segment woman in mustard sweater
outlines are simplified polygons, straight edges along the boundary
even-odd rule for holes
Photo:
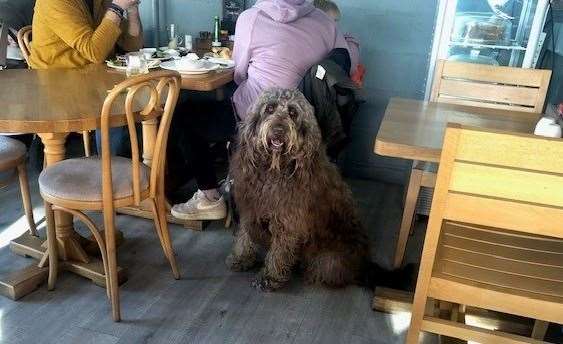
[[[75,68],[94,63],[103,63],[113,51],[116,44],[125,51],[136,51],[143,47],[142,28],[138,8],[140,1],[136,0],[37,0],[33,21],[33,43],[31,49],[30,64],[33,69],[60,68]]]

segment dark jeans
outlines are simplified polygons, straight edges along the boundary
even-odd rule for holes
[[[225,143],[232,140],[236,132],[237,120],[230,99],[223,101],[188,101],[177,109],[174,116],[169,137],[168,156],[169,174],[181,174],[186,172],[181,170],[187,165],[193,173],[199,189],[204,190],[218,188],[218,183],[214,166],[214,161],[210,147],[212,143]]]

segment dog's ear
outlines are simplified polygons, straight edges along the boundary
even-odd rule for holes
[[[297,157],[297,163],[302,165],[311,160],[322,150],[322,137],[320,129],[315,116],[313,107],[300,92],[296,91],[294,102],[298,107],[303,120],[299,129],[299,134],[302,138],[302,143],[300,151]]]
[[[256,135],[256,131],[261,118],[261,113],[265,100],[263,96],[260,96],[257,100],[250,108],[245,119],[239,123],[238,130],[238,142],[240,154],[240,158],[245,163],[241,165],[245,168],[251,166],[256,167],[255,144],[254,138]]]

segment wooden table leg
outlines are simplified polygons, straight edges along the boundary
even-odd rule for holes
[[[82,247],[90,241],[75,232],[73,226],[73,217],[69,213],[55,212],[56,230],[59,254],[61,261],[60,268],[69,271],[76,273],[91,280],[97,285],[105,286],[105,279],[103,265],[100,259],[88,255]],[[0,277],[0,293],[15,300],[35,290],[38,286],[46,281],[48,274],[48,267],[39,267],[35,263],[26,268]],[[26,233],[11,242],[10,246],[14,253],[44,261],[46,247],[43,239]],[[47,166],[65,159],[65,147],[66,133],[45,133],[39,134],[45,146],[45,161]],[[125,271],[118,267],[119,281],[125,281]]]
[[[142,122],[143,152],[143,160],[144,164],[150,167],[152,164],[153,154],[154,150],[154,146],[156,142],[158,130],[158,122],[155,118],[150,120],[144,121]]]
[[[216,100],[220,102],[225,100],[225,91],[224,87],[221,87],[216,90]]]
[[[71,214],[60,212],[55,212],[55,216],[57,239],[59,247],[58,250],[61,259],[65,261],[71,260],[89,264],[89,259],[87,253],[81,248],[79,236],[74,230],[73,225],[73,218]],[[45,147],[45,158],[47,166],[65,159],[65,144],[68,133],[47,133],[39,135]]]

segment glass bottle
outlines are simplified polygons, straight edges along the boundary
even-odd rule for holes
[[[168,48],[171,49],[176,49],[178,45],[178,42],[176,33],[175,24],[170,24],[169,31],[169,39]]]
[[[220,37],[220,23],[219,18],[220,17],[216,16],[214,18],[214,39],[212,43],[212,46],[215,47],[219,47],[221,46]]]

